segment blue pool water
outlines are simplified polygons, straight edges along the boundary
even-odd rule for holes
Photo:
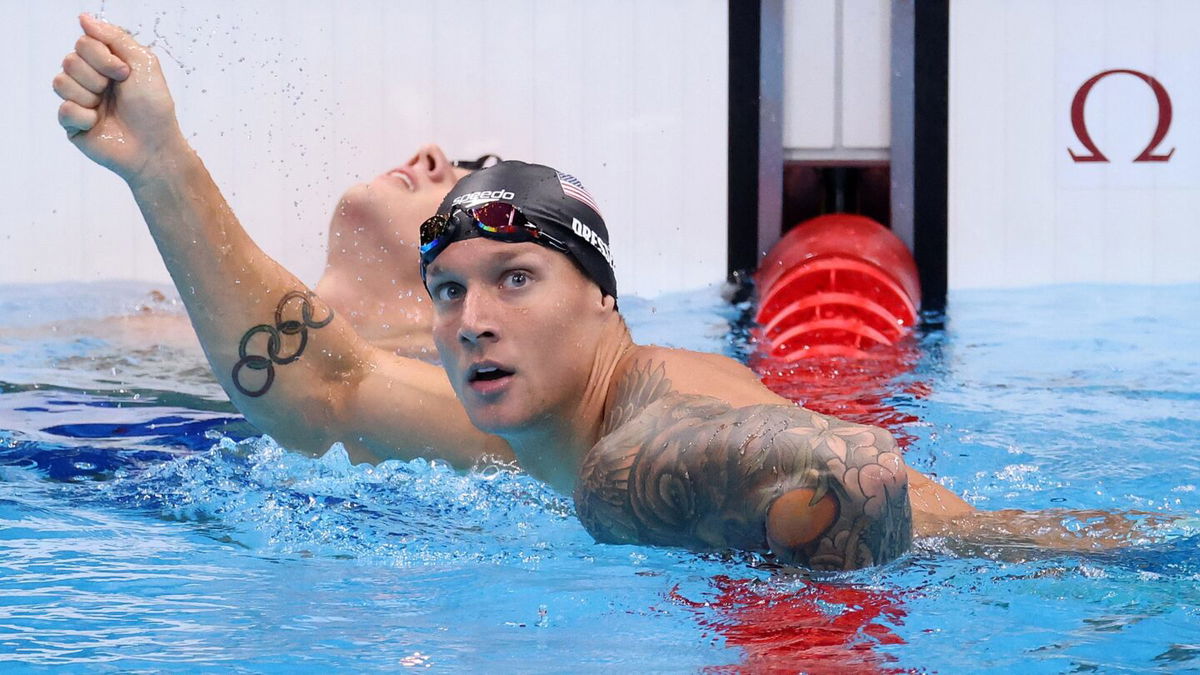
[[[921,540],[914,552],[886,567],[823,577],[788,575],[748,555],[717,556],[645,547],[595,545],[573,517],[570,501],[507,466],[486,466],[466,475],[423,461],[351,466],[337,447],[320,459],[297,455],[258,435],[225,400],[194,344],[160,327],[179,320],[178,306],[142,284],[0,286],[0,672],[48,669],[270,671],[441,669],[575,672],[618,668],[653,672],[734,671],[772,664],[786,670],[831,671],[1042,672],[1200,669],[1200,530],[1185,520],[1142,531],[1123,549],[1087,554],[1059,554],[1016,547],[952,553],[941,540]],[[827,377],[864,391],[846,411],[859,417],[876,415],[906,442],[908,461],[982,508],[1132,509],[1194,517],[1200,514],[1200,287],[1070,287],[955,293],[943,328],[924,331],[896,376],[874,381],[853,364],[834,364]],[[739,315],[708,289],[661,299],[621,301],[638,340],[743,355],[748,349],[731,324]],[[838,385],[792,391],[809,406],[839,409]]]

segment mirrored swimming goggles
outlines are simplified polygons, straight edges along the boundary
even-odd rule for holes
[[[464,238],[465,228],[474,227],[480,236],[510,243],[532,242],[547,246],[565,253],[570,253],[566,243],[550,235],[528,220],[518,208],[505,202],[490,202],[478,207],[467,209],[452,207],[450,214],[438,214],[424,221],[420,229],[420,243],[421,267],[423,277],[426,268],[450,243]]]

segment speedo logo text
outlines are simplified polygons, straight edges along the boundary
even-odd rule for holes
[[[493,201],[502,200],[511,200],[515,199],[515,193],[504,189],[484,191],[478,191],[461,195],[457,197],[452,201],[452,205],[464,206]]]

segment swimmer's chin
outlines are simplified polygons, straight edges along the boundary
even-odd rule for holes
[[[474,426],[480,430],[497,436],[506,437],[516,436],[538,425],[544,416],[530,411],[505,410],[503,405],[474,405],[464,404],[468,417]]]
[[[379,191],[372,188],[370,183],[359,183],[352,186],[345,191],[337,204],[337,214],[347,216],[360,216],[370,213],[377,208],[377,203],[379,199]]]
[[[475,413],[468,409],[468,417],[476,428],[484,432],[502,437],[514,435],[524,429],[528,428],[529,424],[525,421],[487,413]]]

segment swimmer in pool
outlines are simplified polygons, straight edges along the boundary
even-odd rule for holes
[[[499,160],[491,153],[474,160],[449,161],[439,145],[429,144],[423,146],[403,165],[348,189],[338,200],[330,220],[326,266],[315,288],[320,298],[348,320],[356,332],[372,344],[400,355],[435,362],[438,356],[432,340],[430,303],[418,270],[419,226],[461,176]],[[93,336],[135,350],[148,344],[199,353],[200,346],[189,322],[177,314],[172,302],[162,293],[153,290],[134,312],[88,322],[70,321],[23,329],[0,329],[0,337],[35,336],[46,330]]]
[[[433,212],[453,185],[472,170],[494,163],[498,158],[489,154],[472,161],[450,161],[438,145],[423,145],[406,163],[370,180],[350,187],[339,200],[331,217],[326,268],[314,291],[337,312],[349,319],[356,332],[374,345],[402,355],[433,362],[437,357],[431,334],[432,309],[418,270],[419,226]]]
[[[435,456],[465,467],[487,456],[515,457],[527,472],[574,497],[580,519],[598,541],[773,552],[780,561],[820,569],[849,569],[887,562],[908,550],[914,532],[937,531],[977,512],[954,494],[905,465],[889,432],[806,411],[766,389],[749,369],[725,357],[634,344],[617,309],[617,290],[604,222],[592,198],[577,180],[546,166],[503,162],[460,179],[420,227],[420,262],[414,266],[430,296],[432,336],[442,367],[373,346],[341,313],[270,258],[248,237],[177,125],[173,103],[154,54],[114,25],[84,16],[84,33],[53,83],[63,100],[58,120],[83,154],[120,175],[129,185],[177,287],[194,289],[182,296],[216,379],[251,423],[289,447],[318,453],[341,441],[355,461]]]

